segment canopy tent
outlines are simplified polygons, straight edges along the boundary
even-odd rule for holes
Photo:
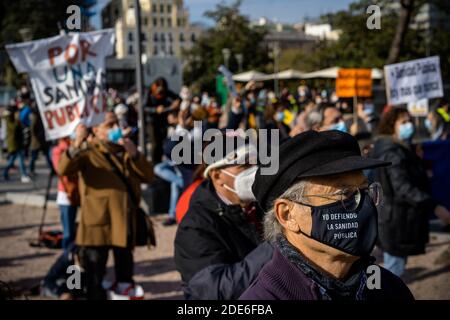
[[[240,82],[257,81],[261,81],[266,79],[267,75],[267,74],[252,70],[250,71],[249,71],[233,75],[233,80]]]
[[[272,80],[276,78],[281,80],[296,79],[302,79],[305,73],[297,70],[292,69],[288,69],[283,71],[269,75],[266,78],[266,80]]]
[[[332,68],[328,68],[308,73],[304,74],[303,74],[302,78],[304,79],[323,78],[329,79],[333,79],[337,78],[339,67],[330,67]],[[379,69],[375,68],[372,68],[372,79],[374,79],[378,80],[383,78],[383,71]]]

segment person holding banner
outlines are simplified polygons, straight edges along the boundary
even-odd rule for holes
[[[429,237],[429,227],[428,222],[430,214],[434,212],[445,224],[450,224],[450,212],[444,207],[436,203],[432,198],[428,179],[421,160],[411,148],[410,143],[414,133],[414,126],[409,113],[406,109],[394,107],[383,113],[380,123],[379,130],[380,137],[374,144],[373,157],[393,163],[388,167],[380,168],[374,171],[375,180],[380,182],[383,188],[384,196],[384,202],[379,212],[379,244],[384,253],[384,267],[398,276],[403,276],[408,256],[421,254],[425,253],[425,247]]]
[[[81,264],[86,273],[87,299],[106,299],[106,293],[101,285],[105,273],[109,249],[113,250],[114,255],[117,290],[124,292],[133,287],[133,261],[132,250],[135,245],[137,211],[141,192],[140,183],[150,183],[153,178],[153,168],[151,164],[119,127],[117,118],[113,112],[107,112],[103,123],[93,128],[95,136],[91,141],[87,142],[88,134],[87,127],[82,124],[77,127],[75,141],[62,156],[58,168],[58,174],[65,176],[78,173],[81,201],[81,218],[77,229],[76,244],[80,247],[79,254]],[[128,186],[123,182],[126,178]]]

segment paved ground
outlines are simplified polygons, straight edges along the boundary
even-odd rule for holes
[[[16,294],[17,298],[40,298],[31,294],[30,290],[38,284],[61,251],[42,248],[33,248],[28,245],[29,241],[36,238],[37,230],[41,217],[41,208],[15,204],[2,204],[0,208],[0,280],[7,283]],[[151,251],[145,248],[137,248],[135,254],[136,268],[135,266],[136,281],[144,287],[146,299],[181,299],[180,277],[174,266],[173,255],[173,243],[176,227],[162,227],[160,222],[165,216],[156,216],[156,227],[158,247]],[[411,257],[408,262],[405,280],[417,299],[450,299],[450,234],[439,233],[439,225],[433,225],[430,242],[425,255]],[[41,161],[38,166],[38,177],[34,184],[23,184],[11,173],[12,181],[7,183],[0,179],[0,197],[8,192],[12,192],[24,198],[34,195],[43,195],[47,181],[48,172]],[[59,214],[57,209],[49,208],[45,227],[59,227]],[[112,276],[112,259],[109,260],[108,277]],[[0,161],[0,170],[5,162]],[[55,188],[52,192],[54,197]]]
[[[16,293],[20,297],[31,295],[30,290],[37,285],[61,251],[51,249],[30,247],[28,243],[36,238],[37,230],[41,216],[41,210],[37,208],[31,208],[26,206],[10,205],[0,205],[0,280],[6,282]],[[173,240],[175,235],[176,227],[163,227],[160,222],[162,217],[156,217],[157,248],[152,250],[145,248],[137,248],[135,254],[135,279],[145,290],[147,299],[167,299],[182,298],[179,273],[175,271],[173,259]],[[46,227],[59,227],[59,212],[51,208],[48,212]],[[108,263],[108,278],[112,278],[113,274],[112,265],[112,253]]]

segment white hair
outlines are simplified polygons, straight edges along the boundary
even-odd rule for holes
[[[275,211],[274,205],[276,200],[274,200],[269,211],[265,214],[264,219],[264,238],[272,243],[275,242],[278,237],[283,234],[283,228],[276,216]],[[295,182],[280,196],[276,199],[283,199],[295,201],[301,201],[306,189],[311,183],[307,180],[300,180]]]

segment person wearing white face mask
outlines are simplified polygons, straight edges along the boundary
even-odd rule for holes
[[[262,241],[262,211],[253,204],[254,198],[251,188],[255,176],[256,168],[251,160],[256,156],[256,149],[252,146],[244,145],[208,166],[203,174],[206,179],[197,189],[191,197],[188,211],[181,222],[177,231],[175,242],[175,263],[177,269],[181,274],[186,299],[209,299],[224,300],[237,299],[247,288],[255,278],[265,263],[271,259],[274,248],[268,243]]]
[[[403,108],[391,108],[382,115],[379,128],[380,137],[375,143],[372,157],[393,163],[390,167],[375,170],[375,179],[382,184],[384,196],[384,202],[379,212],[379,243],[384,252],[384,267],[400,277],[404,272],[408,256],[424,253],[429,234],[428,224],[429,216],[432,212],[446,225],[450,225],[450,213],[445,207],[435,202],[431,195],[429,180],[423,167],[422,161],[409,146],[414,134],[414,126],[407,110]]]

